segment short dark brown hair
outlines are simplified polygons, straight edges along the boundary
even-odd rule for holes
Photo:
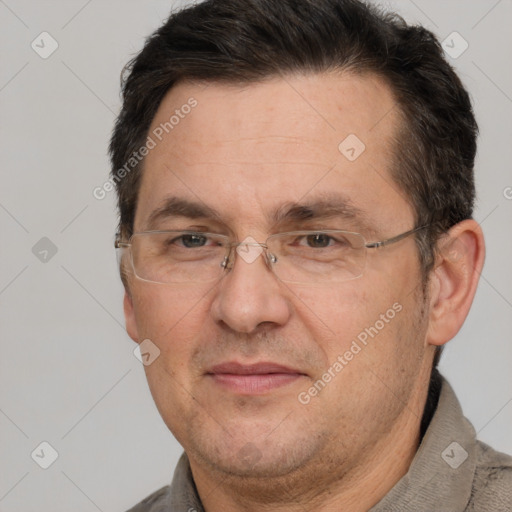
[[[122,81],[123,104],[110,143],[111,179],[116,184],[120,217],[119,234],[125,240],[132,234],[143,162],[130,157],[145,144],[150,125],[165,94],[182,80],[248,84],[291,73],[317,73],[334,70],[374,73],[387,82],[395,98],[402,121],[394,145],[395,164],[391,172],[397,184],[414,208],[416,226],[430,225],[416,236],[423,275],[427,276],[433,265],[436,241],[441,234],[457,223],[472,216],[475,193],[473,170],[476,147],[477,127],[468,94],[457,75],[444,57],[442,49],[435,36],[423,27],[407,25],[402,18],[357,0],[208,0],[175,13],[147,40],[143,50],[126,66]]]

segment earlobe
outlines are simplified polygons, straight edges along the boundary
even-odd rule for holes
[[[485,248],[483,234],[479,225],[476,221],[469,219],[454,226],[439,242],[435,267],[430,278],[430,305],[429,326],[426,340],[428,344],[439,346],[444,344],[454,337],[460,329],[470,309],[475,293],[484,262]]]
[[[126,329],[128,334],[135,342],[139,343],[139,339],[137,326],[132,298],[127,289],[125,292],[123,303],[125,319]]]

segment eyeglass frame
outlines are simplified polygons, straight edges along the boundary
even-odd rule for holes
[[[275,255],[268,253],[268,240],[273,237],[297,234],[303,234],[310,233],[311,235],[329,233],[345,233],[360,236],[364,242],[361,248],[370,249],[378,248],[390,245],[400,241],[417,232],[430,226],[430,223],[404,232],[384,240],[379,241],[367,242],[364,236],[360,233],[343,230],[299,230],[274,234],[269,236],[264,242],[232,242],[225,245],[227,253],[219,266],[225,270],[230,270],[234,264],[234,259],[232,260],[233,249],[242,246],[258,246],[265,250],[267,263],[273,264],[277,262]],[[230,236],[207,232],[188,230],[150,230],[148,231],[136,232],[131,235],[127,242],[122,242],[118,232],[114,242],[115,249],[131,249],[132,245],[131,240],[133,236],[148,234],[181,233],[195,235],[212,235],[229,240]],[[158,284],[176,284],[172,282],[164,282],[148,280],[137,275],[133,259],[133,253],[130,259],[135,277],[143,281]],[[355,276],[354,279],[363,276],[361,275]]]

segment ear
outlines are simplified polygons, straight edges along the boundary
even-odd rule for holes
[[[125,287],[125,293],[123,302],[125,319],[126,329],[129,336],[137,343],[139,343],[139,338],[136,320],[133,304],[132,298],[128,290]]]
[[[472,303],[484,262],[485,252],[485,245],[482,231],[478,223],[474,219],[469,219],[456,224],[440,241],[435,266],[431,273],[429,285],[430,289],[430,304],[429,325],[426,338],[428,344],[438,346],[445,344],[457,334],[466,318]]]

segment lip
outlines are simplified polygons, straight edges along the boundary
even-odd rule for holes
[[[253,364],[243,364],[236,362],[226,362],[212,367],[207,373],[207,376],[211,378],[215,384],[238,394],[249,395],[259,395],[264,394],[292,383],[305,376],[300,370],[271,362],[261,362]]]

